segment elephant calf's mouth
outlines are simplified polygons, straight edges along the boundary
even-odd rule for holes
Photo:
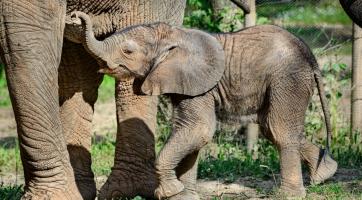
[[[98,71],[98,73],[106,74],[113,77],[117,79],[131,77],[131,76],[135,76],[134,72],[130,71],[128,68],[123,65],[119,65],[119,66],[113,69],[107,67],[101,68]]]

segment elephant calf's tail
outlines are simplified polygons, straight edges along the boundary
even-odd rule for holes
[[[327,153],[328,153],[330,149],[331,139],[332,129],[330,121],[330,114],[328,106],[328,101],[326,97],[321,75],[321,72],[317,65],[316,69],[314,71],[314,77],[316,82],[319,95],[324,115],[327,133],[326,146],[325,144],[326,152]]]

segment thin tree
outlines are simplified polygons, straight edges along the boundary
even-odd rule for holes
[[[353,26],[353,44],[352,67],[352,83],[351,116],[351,125],[352,130],[351,133],[360,132],[362,129],[362,28],[355,24]]]

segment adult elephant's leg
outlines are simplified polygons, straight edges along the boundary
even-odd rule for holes
[[[316,184],[320,183],[324,181],[333,176],[336,171],[338,166],[337,162],[332,159],[330,155],[325,153],[325,151],[309,141],[304,138],[303,137],[301,148],[301,153],[302,159],[307,165],[309,169],[310,175],[311,183]]]
[[[156,117],[158,100],[157,96],[136,96],[133,89],[137,83],[132,80],[126,80],[116,83],[116,97],[117,117],[118,125],[116,143],[116,148],[114,164],[111,174],[107,181],[101,189],[99,199],[109,199],[123,197],[133,197],[139,195],[146,197],[153,197],[154,190],[157,186],[157,178],[154,165],[155,157],[154,147],[155,143],[154,135],[156,124]]]
[[[65,11],[65,1],[56,1],[0,0],[0,7],[0,50],[2,58],[6,65],[6,73],[12,102],[17,123],[19,142],[25,177],[25,199],[82,199],[76,187],[63,134],[59,112],[58,89],[58,69],[62,46]]]
[[[59,91],[61,120],[63,125],[63,128],[72,167],[73,167],[76,183],[79,190],[84,199],[94,199],[96,195],[96,188],[93,173],[91,169],[91,137],[92,121],[94,109],[94,104],[97,98],[97,91],[103,76],[97,72],[98,68],[99,68],[97,63],[84,49],[82,45],[73,43],[66,40],[64,41],[63,52],[59,72]]]

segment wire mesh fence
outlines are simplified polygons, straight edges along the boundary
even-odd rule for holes
[[[350,108],[350,93],[352,50],[352,23],[339,4],[339,0],[256,0],[257,25],[266,24],[273,24],[284,28],[305,41],[315,54],[322,70],[326,84],[325,88],[330,102],[334,134],[338,134],[337,130],[345,130],[349,128]],[[184,22],[184,26],[189,27],[193,27],[213,32],[231,32],[239,30],[244,27],[244,12],[229,0],[189,0]],[[315,132],[320,132],[322,138],[323,128],[323,123],[319,102],[316,95],[308,110],[306,121],[306,132],[315,135]],[[225,127],[233,132],[241,127],[235,124],[237,126],[220,126],[222,130]]]

